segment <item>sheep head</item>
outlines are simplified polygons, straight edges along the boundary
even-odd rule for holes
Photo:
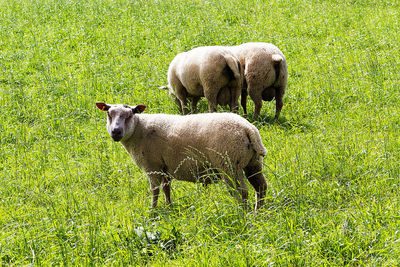
[[[135,125],[135,114],[141,113],[145,110],[146,106],[142,105],[131,106],[118,104],[119,105],[112,105],[101,102],[96,103],[96,105],[99,109],[103,111],[107,111],[107,129],[109,133],[113,140],[117,142],[129,138],[133,134]]]

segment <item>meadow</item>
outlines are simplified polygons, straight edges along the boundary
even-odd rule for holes
[[[0,0],[0,265],[100,265],[125,266],[129,265],[176,266],[354,265],[393,266],[400,264],[400,21],[400,2],[383,0],[322,1],[312,0],[236,0],[136,1],[118,0],[80,1],[58,0]],[[112,141],[105,128],[106,115],[95,107],[95,101],[147,105],[147,113],[180,113],[174,102],[159,86],[166,85],[166,75],[169,63],[177,53],[202,45],[234,45],[250,41],[272,42],[284,52],[288,63],[289,78],[281,118],[274,122],[274,102],[264,104],[260,119],[252,120],[253,105],[249,99],[249,119],[259,130],[268,153],[264,160],[264,174],[268,182],[266,208],[256,213],[242,210],[222,182],[208,187],[179,181],[172,184],[172,206],[168,207],[162,197],[156,210],[150,210],[151,196],[147,179],[141,170],[135,166],[121,145]],[[203,99],[199,109],[205,113],[207,106]],[[254,204],[253,189],[250,203]]]

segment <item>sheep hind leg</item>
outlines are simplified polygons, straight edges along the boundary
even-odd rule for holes
[[[278,119],[279,116],[282,108],[283,106],[283,92],[282,88],[278,87],[279,88],[275,88],[275,92],[276,106],[275,119]]]
[[[150,187],[152,195],[152,200],[151,205],[153,209],[156,208],[158,200],[160,188],[160,184],[154,183],[151,180],[150,182]]]
[[[217,110],[217,95],[213,96],[215,95],[210,95],[207,97],[206,95],[206,97],[208,101],[209,110],[210,114],[212,112],[216,112]]]
[[[178,110],[179,108],[182,112],[181,101],[176,97],[174,97],[174,100],[176,104],[178,106]]]
[[[241,104],[243,108],[243,111],[246,116],[247,113],[247,98],[248,94],[246,89],[243,89],[241,93]]]
[[[176,78],[177,79],[173,80],[175,96],[177,98],[176,102],[179,106],[180,107],[182,112],[184,115],[188,113],[187,102],[187,100],[188,94],[186,89],[180,81],[180,80]]]
[[[262,100],[261,96],[257,96],[259,97],[252,97],[253,101],[254,101],[255,109],[253,117],[255,119],[257,119],[260,113],[262,106]]]
[[[163,177],[161,185],[162,187],[163,193],[164,191],[165,198],[167,205],[171,205],[170,190],[170,188],[171,180],[166,177]]]
[[[237,172],[236,173],[236,180],[235,180],[227,175],[224,175],[224,179],[225,181],[228,185],[230,190],[229,191],[231,195],[237,199],[241,206],[245,208],[247,211],[248,205],[247,201],[248,199],[248,188],[244,180],[244,176],[242,171],[241,170]]]
[[[255,119],[257,119],[260,113],[262,106],[262,95],[263,89],[258,86],[254,86],[250,84],[249,83],[248,92],[249,94],[251,99],[253,100],[255,107],[255,109],[253,117]]]
[[[218,99],[217,101],[218,95],[218,94],[220,90],[216,90],[218,89],[209,85],[204,85],[204,95],[208,102],[209,110],[210,114],[211,112],[215,112],[217,111],[217,107]]]
[[[254,188],[256,192],[256,199],[255,210],[262,208],[264,205],[264,199],[266,195],[267,185],[267,183],[262,173],[262,169],[261,165],[258,161],[255,165],[249,165],[244,168],[245,174],[247,178],[250,183]]]
[[[201,98],[197,96],[193,96],[195,97],[192,97],[191,103],[192,113],[196,113],[197,109],[197,104],[200,99]]]
[[[239,107],[239,102],[240,90],[238,90],[230,89],[232,90],[231,93],[230,110],[235,113],[238,113]]]
[[[189,113],[189,111],[187,105],[187,101],[186,97],[184,98],[178,100],[180,100],[180,104],[183,115],[185,115]]]

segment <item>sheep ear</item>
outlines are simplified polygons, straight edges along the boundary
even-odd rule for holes
[[[146,106],[142,105],[135,105],[137,106],[132,106],[131,108],[133,112],[133,113],[137,113],[139,114],[143,112],[146,108]]]
[[[104,111],[108,111],[111,106],[106,104],[106,103],[101,102],[97,102],[96,105],[100,110]]]

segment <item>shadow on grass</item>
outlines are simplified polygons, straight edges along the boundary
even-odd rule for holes
[[[168,205],[165,202],[159,203],[155,209],[149,209],[148,214],[151,221],[160,221],[166,218],[173,217],[177,217],[185,215],[186,213],[190,211],[190,209],[195,209],[195,206],[187,203],[183,204],[178,201],[176,201]]]
[[[314,127],[310,124],[296,121],[288,119],[284,116],[281,114],[278,119],[275,119],[274,115],[260,114],[258,118],[256,119],[253,118],[253,114],[249,114],[245,115],[241,115],[257,127],[257,128],[269,126],[275,126],[285,131],[308,132],[313,131]]]
[[[256,119],[253,118],[253,113],[244,114],[240,107],[238,114],[246,119],[253,124],[259,129],[263,127],[270,126],[275,126],[285,131],[308,132],[313,131],[315,127],[310,124],[305,123],[288,119],[281,113],[279,118],[275,120],[274,114],[269,113],[260,114],[258,118]],[[197,111],[194,113],[208,113],[208,105],[207,101],[202,97],[197,106]],[[218,106],[218,112],[230,112],[229,106]],[[176,113],[181,115],[181,112]],[[190,114],[193,114],[191,110]],[[178,109],[175,110],[178,111]]]

